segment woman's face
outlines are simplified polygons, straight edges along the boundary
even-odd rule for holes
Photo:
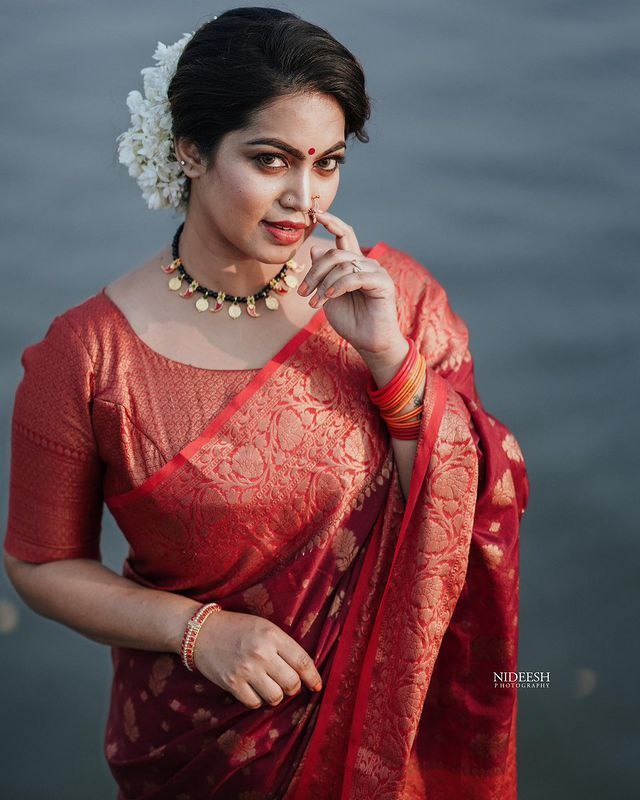
[[[201,230],[205,230],[211,247],[233,258],[246,258],[269,264],[282,263],[292,257],[314,229],[309,211],[314,202],[311,197],[318,194],[317,207],[325,211],[331,206],[339,185],[339,158],[345,154],[344,130],[345,121],[342,109],[333,96],[316,93],[299,96],[279,97],[260,110],[249,127],[229,133],[222,140],[214,161],[206,173],[202,167],[199,178],[192,180],[188,214]],[[264,225],[263,220],[299,222],[307,225],[298,242],[278,242]],[[252,144],[252,140],[279,140],[281,144]],[[286,147],[299,152],[287,152]]]

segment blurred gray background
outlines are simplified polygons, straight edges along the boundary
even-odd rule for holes
[[[275,3],[327,28],[363,61],[374,105],[368,146],[350,140],[339,193],[332,210],[353,226],[363,247],[383,240],[414,255],[445,285],[453,308],[469,323],[479,391],[486,407],[515,432],[524,452],[531,482],[530,505],[521,527],[521,596],[519,669],[551,671],[551,688],[519,690],[519,767],[521,800],[636,796],[640,782],[636,666],[638,551],[639,233],[640,5],[629,0],[454,0],[325,2]],[[198,2],[6,2],[2,3],[2,265],[2,511],[6,515],[11,410],[24,347],[41,339],[54,316],[88,297],[170,241],[179,218],[167,211],[148,211],[137,187],[115,156],[115,137],[129,125],[125,95],[141,85],[140,69],[151,64],[157,40],[170,43],[229,6]],[[116,790],[101,751],[111,672],[108,649],[29,611],[0,572],[0,658],[2,795],[13,800],[113,798]],[[127,548],[105,507],[104,562],[118,571]]]

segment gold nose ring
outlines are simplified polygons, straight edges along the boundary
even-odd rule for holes
[[[314,224],[317,222],[316,217],[316,213],[320,210],[318,206],[318,201],[320,197],[319,195],[314,195],[316,196],[312,196],[313,206],[309,210],[312,220]]]

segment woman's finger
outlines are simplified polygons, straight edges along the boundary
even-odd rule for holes
[[[329,232],[336,237],[336,245],[338,249],[352,251],[358,254],[362,253],[355,233],[352,227],[336,216],[326,211],[320,212],[316,212],[316,216],[319,222],[324,225]]]
[[[248,683],[251,688],[267,703],[272,706],[278,705],[284,698],[284,693],[281,687],[268,675],[264,672],[261,673],[252,678]]]
[[[252,709],[256,709],[263,705],[263,699],[259,693],[255,691],[251,685],[245,682],[232,689],[234,690],[228,689],[236,698],[240,702],[247,707]]]
[[[310,303],[315,306],[318,301],[332,295],[329,291],[341,277],[349,274],[358,274],[369,269],[365,263],[363,258],[360,262],[362,269],[354,273],[354,265],[351,260],[342,262],[335,264],[325,276],[317,283],[315,295],[311,298]]]
[[[311,305],[316,308],[320,308],[327,299],[333,299],[347,292],[352,292],[360,289],[369,292],[379,289],[382,297],[388,290],[388,282],[381,271],[377,272],[364,271],[355,273],[351,272],[339,277],[326,288],[319,287],[317,292],[311,300]]]
[[[302,683],[299,674],[285,661],[277,653],[273,660],[266,665],[265,669],[267,673],[282,689],[286,695],[293,695],[298,693],[302,687]]]
[[[304,296],[310,295],[319,284],[329,273],[336,265],[344,263],[348,264],[354,259],[365,260],[363,255],[333,248],[328,250],[316,261],[312,265],[304,277],[304,280],[298,288],[298,293]]]

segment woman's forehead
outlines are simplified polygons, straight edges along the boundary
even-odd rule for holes
[[[321,145],[328,147],[343,135],[345,120],[343,109],[335,98],[329,95],[314,93],[315,94],[291,95],[276,98],[260,108],[253,116],[252,121],[245,129],[246,134],[258,136],[270,135],[276,138],[292,138],[295,133],[298,139],[311,136],[318,140],[324,136],[325,142],[309,141],[306,148],[304,141],[298,141],[297,146],[304,150],[311,146],[320,149]]]

